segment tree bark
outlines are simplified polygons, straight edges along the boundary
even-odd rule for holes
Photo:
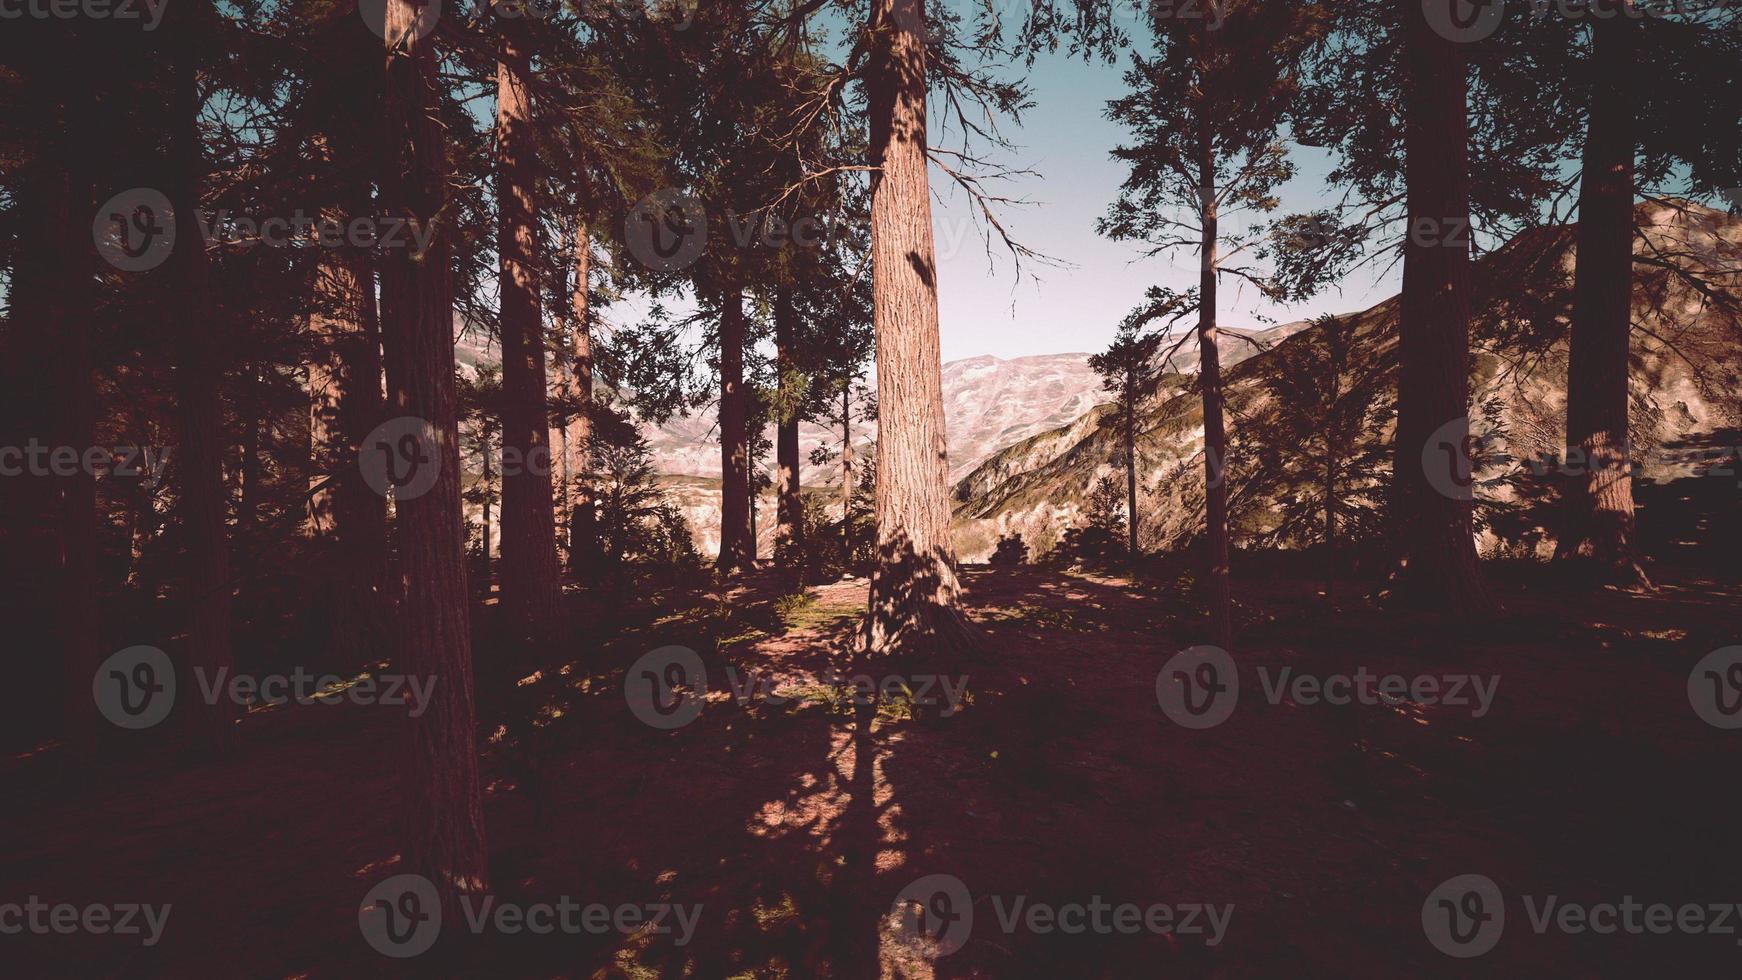
[[[1429,466],[1460,466],[1447,455],[1467,451],[1470,371],[1469,328],[1470,283],[1467,130],[1467,71],[1462,47],[1433,31],[1419,2],[1404,2],[1405,38],[1406,189],[1409,220],[1405,244],[1399,331],[1400,362],[1394,470],[1399,569],[1393,594],[1405,604],[1460,615],[1482,614],[1492,606],[1480,574],[1473,533],[1473,504],[1468,493],[1451,492],[1455,486],[1469,482],[1454,472],[1452,479],[1429,479]],[[1457,0],[1430,0],[1447,5]]]
[[[852,550],[852,536],[851,515],[854,486],[851,405],[852,377],[848,376],[843,380],[842,397],[842,507],[843,544],[845,549],[844,560],[850,563]]]
[[[1594,563],[1611,582],[1641,585],[1647,580],[1636,562],[1631,449],[1629,439],[1629,342],[1632,302],[1632,258],[1635,136],[1630,86],[1638,34],[1635,22],[1619,12],[1592,22],[1593,51],[1588,130],[1583,156],[1567,398],[1567,462],[1579,475],[1568,482],[1566,524],[1557,547],[1557,558]]]
[[[942,392],[936,261],[928,181],[926,95],[925,0],[873,0],[871,25],[874,49],[869,69],[870,155],[873,166],[871,222],[874,311],[879,407],[876,490],[877,551],[862,639],[868,653],[897,657],[909,653],[933,657],[976,646],[974,631],[961,612],[961,594],[950,535],[947,452]]]
[[[1133,400],[1128,402],[1125,409],[1124,443],[1127,473],[1127,494],[1128,556],[1132,563],[1136,561],[1139,551],[1137,503],[1137,463],[1135,445],[1135,421],[1136,407]]]
[[[485,427],[480,434],[480,451],[482,471],[481,476],[485,491],[481,506],[482,517],[481,552],[480,566],[483,570],[486,588],[490,583],[492,560],[492,521],[493,509],[489,494],[495,489],[496,474],[491,455],[491,430]]]
[[[529,66],[519,19],[498,19],[497,172],[500,325],[503,359],[501,588],[502,606],[510,628],[523,638],[547,637],[553,633],[560,600],[541,299],[537,268],[538,235],[534,210],[534,185],[537,161],[526,81]]]
[[[776,291],[775,322],[780,415],[776,423],[777,490],[777,524],[775,554],[776,562],[789,569],[802,562],[804,538],[798,407],[796,403],[794,353],[797,329],[795,309],[789,289],[783,286]]]
[[[38,406],[23,407],[21,419],[32,436],[45,433],[48,445],[73,447],[82,454],[96,443],[95,369],[93,348],[92,257],[88,239],[81,233],[85,218],[96,207],[86,163],[74,147],[94,137],[83,100],[90,92],[66,91],[56,84],[57,94],[37,93],[47,104],[61,101],[66,135],[40,150],[42,161],[27,175],[17,204],[26,222],[25,241],[41,247],[20,249],[11,284],[13,330],[34,335],[25,345],[35,356],[16,361],[28,373],[44,369],[51,388],[36,390],[49,417],[37,416]],[[70,475],[23,474],[7,480],[27,487],[19,512],[19,535],[51,546],[54,621],[48,635],[59,641],[63,704],[62,730],[69,744],[83,753],[95,749],[103,723],[92,697],[92,682],[101,657],[97,603],[97,500],[94,474],[81,465]],[[33,608],[30,582],[43,568],[32,559],[50,557],[18,542],[16,556],[26,560],[12,592],[24,610]],[[19,395],[25,395],[34,379],[19,379]]]
[[[753,565],[753,543],[749,535],[749,509],[751,505],[746,427],[748,394],[744,384],[745,325],[742,290],[734,285],[723,292],[719,342],[721,386],[719,423],[722,458],[722,508],[720,549],[717,565],[722,572],[735,572]]]
[[[208,261],[196,218],[204,167],[198,128],[200,104],[196,78],[201,55],[200,31],[212,11],[208,3],[196,1],[183,7],[178,30],[175,124],[170,198],[178,219],[172,256],[177,302],[165,301],[168,327],[178,338],[176,376],[178,443],[174,467],[183,566],[181,580],[186,621],[186,691],[197,690],[193,670],[212,678],[233,667],[231,628],[232,585],[227,527],[227,496],[222,467],[224,441],[222,391],[224,338],[210,301]],[[190,738],[215,754],[229,751],[235,743],[234,707],[228,698],[189,699],[185,721]]]
[[[569,397],[578,408],[567,421],[565,457],[569,478],[565,483],[565,501],[571,569],[581,578],[590,577],[598,562],[599,552],[595,507],[584,475],[588,472],[592,435],[592,419],[589,413],[593,390],[593,362],[589,319],[591,252],[588,222],[578,217],[574,244],[570,365],[563,377]]]
[[[459,915],[458,893],[485,891],[487,864],[475,728],[468,597],[462,547],[463,533],[454,375],[451,228],[441,226],[449,176],[446,132],[438,118],[434,46],[409,30],[419,11],[409,0],[387,0],[387,42],[385,132],[391,151],[380,179],[384,214],[435,227],[427,252],[415,257],[403,249],[389,250],[382,264],[382,326],[391,415],[422,418],[431,440],[429,465],[437,466],[437,479],[428,493],[396,501],[397,540],[405,589],[398,624],[396,667],[413,676],[439,680],[440,687],[420,717],[411,721],[411,749],[405,779],[407,806],[402,871],[425,875],[441,893],[446,914]]]
[[[1201,251],[1198,332],[1200,355],[1200,385],[1204,422],[1206,507],[1204,596],[1209,613],[1209,631],[1212,643],[1223,648],[1231,648],[1233,636],[1227,491],[1225,470],[1227,449],[1224,421],[1224,396],[1220,374],[1217,317],[1217,275],[1219,264],[1217,182],[1213,162],[1213,146],[1207,135],[1200,141],[1199,160]]]

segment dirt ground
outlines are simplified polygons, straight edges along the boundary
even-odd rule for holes
[[[786,598],[771,575],[724,595],[652,596],[620,610],[576,610],[609,630],[577,630],[564,654],[512,679],[479,647],[480,715],[490,739],[484,765],[493,893],[503,902],[702,906],[692,933],[480,934],[448,923],[433,950],[405,960],[385,957],[365,943],[357,922],[364,893],[396,870],[402,718],[378,706],[290,706],[248,714],[237,758],[197,767],[171,766],[168,748],[146,748],[96,771],[75,769],[55,745],[10,760],[1,771],[0,901],[171,903],[172,912],[155,947],[126,936],[0,935],[0,971],[9,976],[306,977],[460,975],[550,977],[1737,976],[1742,957],[1737,935],[1537,933],[1526,902],[1717,904],[1742,902],[1737,732],[1707,725],[1689,706],[1689,670],[1710,651],[1742,641],[1742,594],[1693,575],[1664,575],[1660,591],[1573,596],[1494,571],[1505,613],[1480,627],[1416,620],[1354,598],[1329,606],[1306,581],[1281,577],[1240,580],[1239,703],[1225,723],[1197,731],[1178,725],[1158,706],[1157,673],[1202,627],[1175,586],[1027,569],[969,569],[965,580],[984,651],[946,670],[968,693],[959,710],[859,707],[827,686],[830,673],[884,675],[888,668],[853,661],[845,640],[865,600],[865,582],[848,580]],[[1494,685],[1491,708],[1382,699],[1342,706],[1265,695],[1283,667],[1293,675],[1477,676]],[[1466,873],[1490,877],[1506,898],[1505,932],[1491,953],[1463,961],[1437,951],[1424,931],[1423,906],[1439,883]],[[643,724],[625,699],[625,669],[649,651],[675,643],[698,651],[711,690],[694,721],[671,729]],[[1028,907],[1232,905],[1223,932],[1074,933],[1006,916],[1018,898]],[[971,898],[972,927],[954,951],[908,934],[891,906],[911,883],[931,875],[953,875]],[[775,681],[786,699],[733,699],[728,668]]]

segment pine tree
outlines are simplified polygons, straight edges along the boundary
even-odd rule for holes
[[[1123,323],[1108,349],[1089,358],[1089,366],[1101,376],[1103,388],[1115,396],[1116,416],[1126,473],[1128,528],[1127,555],[1134,562],[1139,554],[1137,495],[1140,464],[1137,449],[1138,415],[1145,402],[1155,394],[1164,372],[1158,356],[1165,335],[1144,332],[1140,323]]]
[[[503,379],[502,605],[510,629],[523,639],[548,634],[554,627],[560,590],[556,549],[542,305],[538,271],[540,243],[535,214],[537,152],[529,88],[530,54],[522,16],[496,16],[497,37],[496,198],[498,213],[497,251]]]
[[[404,588],[399,607],[396,666],[413,677],[440,678],[441,692],[412,724],[412,745],[406,776],[408,807],[403,867],[434,882],[448,914],[460,915],[459,894],[481,891],[487,886],[487,864],[475,730],[468,596],[463,556],[454,362],[451,220],[444,212],[449,178],[447,134],[436,113],[436,61],[433,42],[413,29],[422,9],[404,0],[388,0],[386,15],[387,61],[385,101],[389,143],[394,149],[381,176],[382,213],[434,229],[427,252],[415,257],[403,249],[390,250],[382,264],[381,317],[391,414],[421,420],[420,457],[402,461],[408,466],[436,466],[436,479],[428,493],[395,501],[396,529]]]

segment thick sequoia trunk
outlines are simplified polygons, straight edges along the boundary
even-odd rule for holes
[[[1557,548],[1557,558],[1593,562],[1610,580],[1630,584],[1646,581],[1634,558],[1635,525],[1629,433],[1629,343],[1631,308],[1634,172],[1634,123],[1629,81],[1633,73],[1637,25],[1620,15],[1593,21],[1593,74],[1576,235],[1577,256],[1568,376],[1567,463],[1577,475],[1568,482],[1566,524]]]
[[[1419,3],[1405,2],[1407,78],[1405,82],[1407,226],[1399,328],[1400,364],[1394,470],[1399,568],[1393,594],[1406,604],[1458,614],[1482,613],[1491,602],[1481,579],[1474,542],[1467,464],[1454,457],[1466,451],[1469,431],[1469,294],[1470,290],[1466,65],[1461,47],[1433,31]],[[1457,0],[1430,0],[1447,5]]]
[[[1212,162],[1213,147],[1206,138],[1200,149],[1199,171],[1201,202],[1200,224],[1202,230],[1198,336],[1200,351],[1200,387],[1204,419],[1206,523],[1204,545],[1204,597],[1209,613],[1209,633],[1212,643],[1225,649],[1232,645],[1233,626],[1230,578],[1230,558],[1226,467],[1227,447],[1224,423],[1224,396],[1220,374],[1217,319],[1218,219],[1215,172]]]
[[[776,562],[789,568],[801,562],[804,546],[803,507],[800,477],[801,470],[798,407],[795,403],[793,353],[796,336],[796,311],[789,291],[782,286],[776,294],[775,319],[780,415],[776,422],[777,500]]]
[[[577,221],[574,246],[574,281],[571,297],[571,324],[569,360],[562,377],[566,392],[577,409],[566,421],[564,452],[566,477],[564,493],[571,570],[579,577],[589,577],[599,561],[596,514],[586,480],[592,435],[592,419],[588,411],[592,401],[593,369],[589,316],[591,248],[589,226],[584,218]]]
[[[926,99],[925,0],[874,0],[872,5],[873,59],[869,67],[870,158],[873,165],[871,223],[874,309],[879,415],[875,500],[877,541],[863,641],[871,654],[931,657],[976,645],[973,630],[961,613],[961,595],[950,537],[947,455],[942,393],[936,263],[928,180]]]
[[[719,570],[729,572],[747,568],[753,563],[753,547],[749,527],[749,473],[746,431],[748,394],[743,379],[745,326],[741,289],[729,288],[723,293],[719,341],[721,390],[718,420],[722,455],[722,507]]]
[[[391,249],[382,262],[382,326],[391,415],[415,417],[425,422],[427,465],[438,467],[434,484],[426,493],[396,500],[396,532],[404,595],[397,623],[397,669],[440,683],[421,717],[411,720],[411,750],[403,778],[407,805],[402,871],[427,876],[439,890],[448,914],[459,915],[458,893],[485,890],[487,861],[478,769],[467,588],[463,561],[458,434],[456,421],[450,227],[437,226],[422,257]],[[436,116],[436,77],[433,45],[408,30],[419,10],[406,0],[387,0],[387,37],[404,39],[387,50],[385,135],[391,151],[381,175],[383,214],[428,225],[442,212],[449,177],[445,131]]]
[[[171,269],[176,301],[165,300],[169,328],[178,338],[175,377],[178,443],[172,468],[182,553],[181,595],[186,618],[185,649],[186,691],[198,691],[193,670],[212,678],[232,668],[231,608],[233,587],[226,524],[227,499],[222,466],[224,441],[221,388],[224,368],[222,331],[209,305],[208,260],[196,220],[203,166],[197,122],[200,105],[196,79],[201,49],[198,33],[210,6],[195,2],[182,7],[179,34],[171,198],[177,218]],[[233,746],[236,732],[231,700],[188,698],[185,719],[189,736],[212,751],[224,752]]]
[[[536,149],[531,126],[529,97],[525,87],[529,64],[520,45],[519,23],[511,19],[498,22],[497,169],[500,329],[503,361],[501,551],[500,575],[502,606],[511,630],[523,637],[546,635],[554,628],[560,592],[556,539],[541,303],[536,264],[538,248],[533,189]]]

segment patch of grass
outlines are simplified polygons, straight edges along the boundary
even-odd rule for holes
[[[783,624],[789,629],[804,629],[834,625],[843,619],[857,616],[861,610],[854,605],[821,602],[815,594],[808,592],[798,592],[778,597],[774,603],[775,610]]]

